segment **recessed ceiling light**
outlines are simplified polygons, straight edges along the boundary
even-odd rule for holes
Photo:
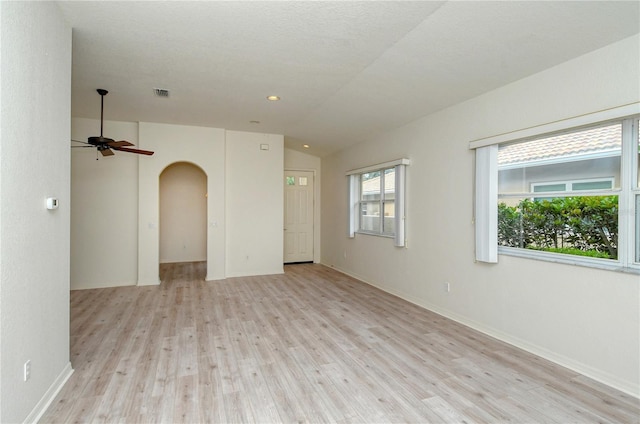
[[[307,144],[303,144],[304,149],[305,148],[309,148],[311,146]]]
[[[275,95],[266,96],[268,97],[266,98],[270,101],[279,101],[280,99],[280,97]]]

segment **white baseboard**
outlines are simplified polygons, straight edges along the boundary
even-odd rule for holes
[[[74,371],[72,368],[71,363],[69,362],[55,380],[31,412],[24,421],[25,424],[37,423],[46,411],[62,388]]]
[[[156,280],[152,280],[146,281],[138,280],[137,285],[138,286],[149,286],[160,285],[161,283],[162,282],[158,279]]]
[[[247,271],[249,272],[241,271],[235,271],[227,272],[226,277],[227,278],[245,277],[256,276],[275,275],[279,275],[284,274],[284,270],[282,266],[278,268],[261,270]]]
[[[358,276],[331,265],[325,265],[347,275],[418,306],[433,312],[499,340],[541,357],[611,387],[636,398],[640,399],[640,386],[630,381],[621,378],[547,349],[470,319],[411,296],[368,282],[362,276]]]

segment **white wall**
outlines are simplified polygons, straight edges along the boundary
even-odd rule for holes
[[[283,135],[263,134],[233,131],[226,131],[226,158],[227,170],[226,193],[227,217],[227,242],[226,260],[227,276],[231,277],[248,275],[275,274],[283,272],[283,191]],[[260,149],[263,144],[269,146],[268,150]]]
[[[138,159],[137,155],[117,152],[114,156],[104,157],[94,148],[72,148],[71,157],[71,289],[80,289],[131,285],[136,283],[137,275],[138,236]],[[117,140],[126,140],[138,145],[138,123],[104,121],[104,135]],[[92,119],[73,118],[71,122],[71,135],[74,140],[86,141],[89,136],[96,136],[100,134],[100,121]]]
[[[44,409],[72,371],[69,360],[69,244],[70,194],[69,189],[70,155],[69,151],[70,123],[71,30],[66,24],[54,3],[0,2],[1,28],[1,97],[0,130],[1,134],[0,179],[0,422],[7,423],[34,421]],[[60,201],[58,210],[46,210],[45,198],[53,195]],[[31,360],[31,379],[23,382],[23,364]]]
[[[112,138],[129,140],[140,148],[155,151],[154,156],[143,156],[116,152],[116,156],[96,159],[95,149],[73,149],[72,198],[72,289],[79,289],[125,285],[159,284],[160,244],[160,175],[170,165],[180,162],[190,163],[201,169],[207,176],[207,208],[206,255],[208,280],[224,279],[229,276],[282,273],[282,208],[283,136],[254,133],[227,132],[223,129],[151,123],[105,122],[104,134]],[[99,120],[72,118],[73,139],[83,140],[99,131]],[[256,207],[246,208],[247,199],[258,204],[264,216],[258,221],[252,215]],[[96,261],[104,251],[115,257],[111,262]],[[270,144],[270,151],[260,150],[260,144]]]
[[[322,222],[322,262],[337,268],[418,304],[586,374],[629,393],[640,395],[640,277],[636,275],[502,256],[496,265],[474,263],[473,195],[474,191],[474,153],[468,149],[468,141],[640,101],[640,37],[635,36],[419,120],[389,133],[323,159]],[[391,239],[360,235],[347,239],[346,170],[407,156],[412,161],[407,173],[407,249],[394,248]],[[442,287],[445,281],[451,283],[451,293],[446,293]]]
[[[201,168],[207,176],[208,195],[207,200],[207,280],[223,279],[226,275],[225,268],[225,150],[225,133],[223,129],[151,123],[139,123],[139,148],[155,151],[155,155],[140,157],[138,181],[139,187],[138,210],[139,217],[138,232],[138,285],[159,284],[159,177],[166,167],[177,162],[189,162]]]
[[[314,196],[314,262],[319,263],[321,259],[321,169],[321,160],[319,157],[286,148],[284,150],[284,170],[313,171],[315,179]]]
[[[168,263],[206,261],[207,245],[207,176],[201,169],[190,163],[181,162],[168,166],[160,176],[160,263]]]

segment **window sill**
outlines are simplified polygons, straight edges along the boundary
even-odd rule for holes
[[[518,257],[549,262],[580,266],[640,275],[640,266],[636,265],[626,266],[621,265],[620,262],[614,260],[584,257],[566,254],[562,254],[508,247],[499,247],[497,252],[501,255]]]

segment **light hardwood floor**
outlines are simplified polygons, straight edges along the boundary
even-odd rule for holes
[[[221,422],[377,422],[584,423],[599,422],[638,423],[640,412],[640,401],[585,377],[472,330],[321,265],[310,264],[286,266],[284,275],[237,278],[205,283],[205,263],[188,263],[162,266],[160,287],[130,287],[76,291],[71,292],[71,351],[74,373],[40,422],[198,423]]]

